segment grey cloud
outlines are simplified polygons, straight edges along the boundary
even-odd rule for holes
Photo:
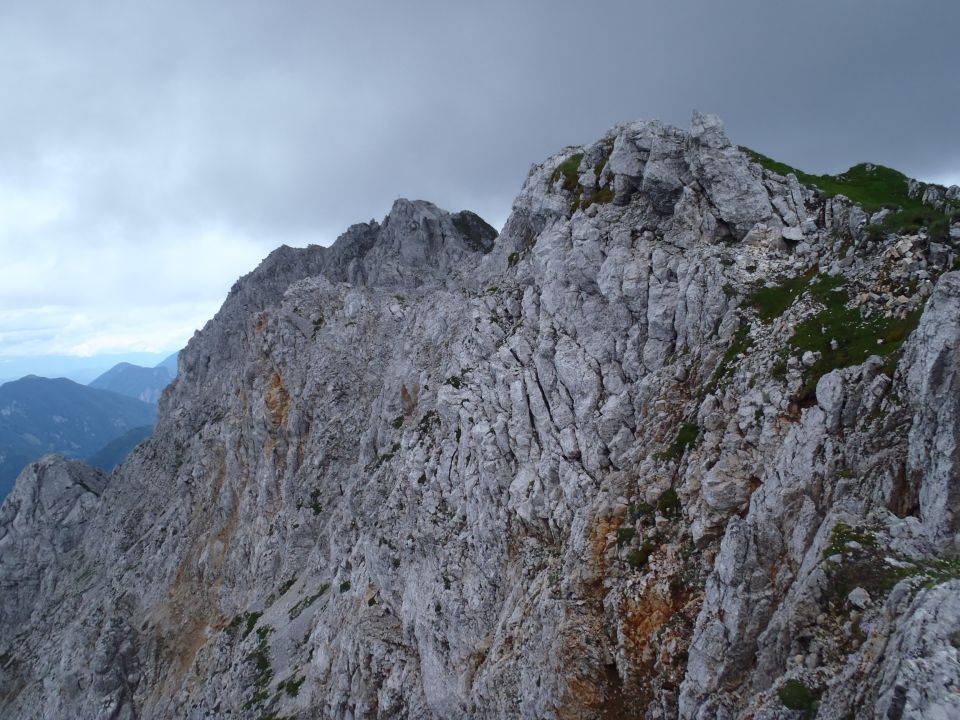
[[[240,274],[252,255],[261,256],[280,243],[330,242],[351,223],[383,216],[396,196],[423,197],[452,210],[468,207],[501,224],[529,166],[567,144],[591,140],[617,122],[652,116],[685,126],[693,107],[722,115],[734,140],[813,172],[836,172],[863,160],[885,163],[923,179],[960,175],[960,152],[954,120],[960,110],[960,79],[952,56],[960,8],[953,0],[842,0],[783,3],[766,0],[654,2],[363,2],[126,2],[107,0],[97,3],[38,2],[11,4],[0,12],[0,198],[14,191],[37,198],[36,207],[63,202],[57,218],[30,232],[0,216],[0,252],[11,257],[26,245],[41,245],[70,266],[75,253],[89,253],[93,264],[131,256],[155,244],[181,245],[186,265],[194,238],[218,231],[224,274]],[[128,290],[171,304],[185,288],[170,268]],[[57,290],[58,301],[83,303],[82,277]],[[207,302],[222,298],[230,283],[219,278],[204,288]],[[233,236],[259,249],[230,258]],[[204,262],[218,263],[216,249],[208,247]],[[124,281],[114,280],[110,292],[124,292]]]

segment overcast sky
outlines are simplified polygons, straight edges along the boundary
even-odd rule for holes
[[[927,181],[960,182],[960,68],[956,49],[960,12],[958,0],[706,0],[634,1],[380,2],[146,0],[34,1],[0,3],[0,356],[176,350],[214,313],[234,280],[280,244],[331,243],[350,223],[383,217],[396,197],[424,198],[450,210],[473,209],[500,227],[530,165],[570,143],[590,142],[618,122],[653,117],[686,127],[693,109],[720,113],[733,140],[810,171],[835,172],[865,160],[888,164]]]

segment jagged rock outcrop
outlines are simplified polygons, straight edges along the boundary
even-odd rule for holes
[[[353,226],[331,248],[279,249],[235,286],[218,314],[181,353],[179,377],[161,399],[158,429],[109,478],[52,458],[26,471],[0,516],[0,542],[18,550],[1,561],[0,706],[9,717],[233,718],[614,718],[948,717],[960,710],[956,588],[956,375],[960,274],[949,272],[955,249],[918,235],[870,237],[859,207],[763,169],[728,141],[717,118],[696,114],[690,132],[653,122],[621,125],[592,145],[567,149],[532,169],[499,237],[471,214],[449,214],[426,202],[397,201],[385,221]]]
[[[960,274],[952,273],[944,276],[938,284],[927,306],[924,320],[916,333],[915,342],[909,346],[908,364],[909,374],[907,379],[914,416],[911,427],[907,470],[913,485],[919,488],[919,515],[931,535],[931,540],[941,545],[945,542],[958,549],[958,533],[960,529],[960,485],[957,481],[960,476],[960,427],[960,326]]]
[[[5,628],[21,628],[35,609],[38,596],[48,597],[65,591],[60,581],[82,539],[85,527],[98,509],[98,500],[107,480],[103,473],[82,463],[50,455],[27,467],[20,476],[15,489],[4,503],[0,515],[0,581],[6,601],[0,605],[0,621]]]

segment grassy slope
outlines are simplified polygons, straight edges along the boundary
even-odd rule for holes
[[[787,344],[800,354],[808,350],[820,353],[817,363],[805,373],[805,382],[796,399],[802,402],[811,402],[817,381],[829,371],[861,362],[873,354],[889,359],[885,371],[892,375],[902,344],[919,320],[920,311],[911,312],[906,318],[875,316],[869,319],[862,318],[858,309],[848,307],[850,297],[842,279],[818,276],[812,271],[805,275],[784,279],[779,284],[757,288],[745,301],[746,305],[755,309],[760,320],[767,323],[780,316],[800,295],[809,292],[823,308],[818,313],[799,324]],[[947,212],[941,212],[908,195],[908,177],[899,172],[883,166],[859,164],[838,175],[811,175],[741,146],[742,151],[763,167],[780,175],[794,174],[801,183],[815,188],[829,197],[842,194],[871,213],[885,207],[893,210],[881,227],[871,226],[873,232],[913,232],[924,226],[933,239],[946,237],[950,222],[960,219],[960,204],[948,202]],[[833,340],[838,341],[838,347],[832,347]]]
[[[878,165],[859,164],[838,175],[813,175],[791,167],[747,148],[739,148],[756,162],[768,170],[783,175],[793,173],[801,183],[815,187],[828,196],[842,194],[869,212],[874,212],[882,208],[890,208],[895,210],[883,223],[882,230],[888,232],[913,232],[925,226],[934,238],[945,238],[949,222],[960,217],[960,205],[953,203],[950,211],[946,214],[924,204],[918,199],[908,197],[908,178],[897,170]]]

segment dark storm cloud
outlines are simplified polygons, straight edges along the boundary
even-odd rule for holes
[[[615,123],[647,116],[685,126],[693,107],[722,115],[733,140],[813,172],[836,172],[864,159],[891,165],[926,180],[960,176],[960,146],[954,138],[960,88],[953,48],[960,15],[957,2],[876,0],[699,2],[251,2],[108,2],[22,3],[0,10],[0,248],[4,262],[0,300],[5,311],[75,307],[97,318],[121,297],[145,310],[193,299],[198,309],[194,325],[213,310],[234,277],[279,243],[330,242],[351,223],[383,215],[397,196],[424,197],[450,209],[470,208],[501,224],[529,166],[567,144],[590,141]],[[119,325],[97,348],[140,336]],[[79,341],[60,336],[58,350],[74,349]],[[95,290],[77,268],[94,273],[100,286]],[[12,342],[0,329],[0,354]]]

